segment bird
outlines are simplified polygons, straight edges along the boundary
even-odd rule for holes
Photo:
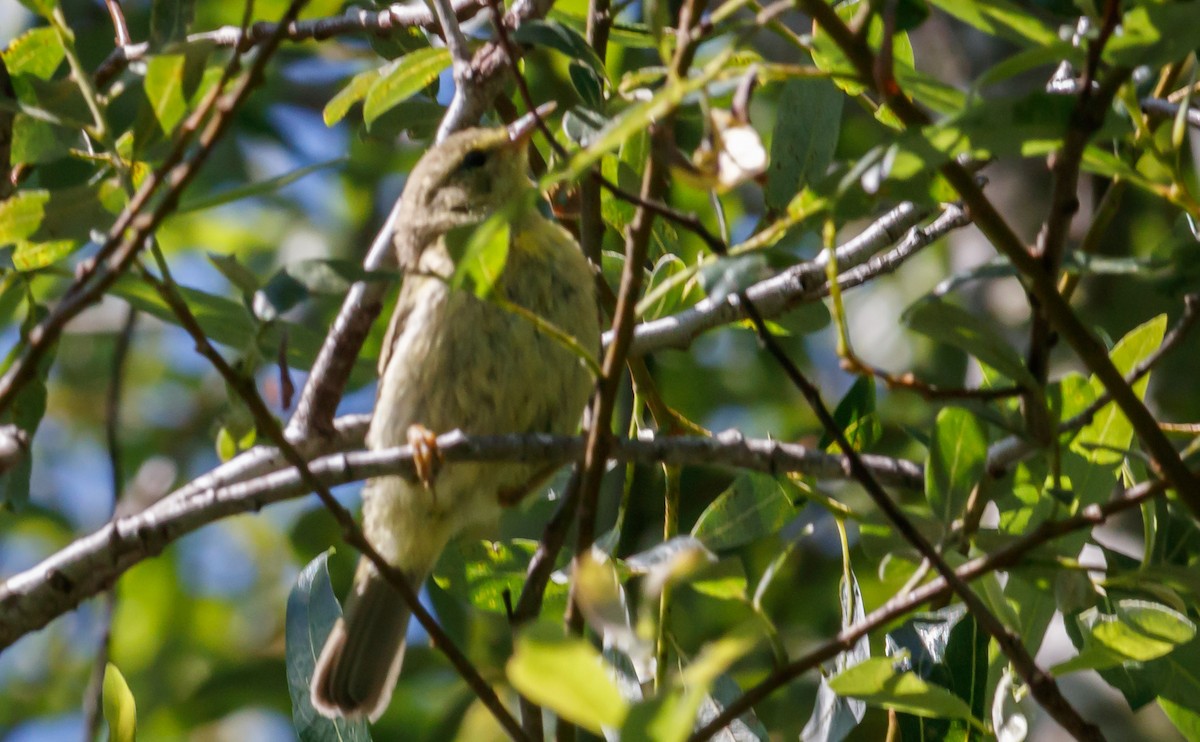
[[[417,592],[451,538],[491,520],[549,473],[541,464],[454,462],[438,467],[435,432],[459,429],[468,434],[544,433],[565,434],[576,431],[593,384],[591,373],[578,355],[527,315],[531,314],[575,339],[581,348],[599,350],[600,334],[593,270],[571,233],[539,212],[528,172],[528,144],[541,109],[506,127],[470,128],[452,134],[430,148],[412,169],[400,198],[394,243],[403,280],[381,351],[375,406],[366,441],[370,450],[413,444],[418,477],[387,476],[369,480],[363,490],[363,533],[370,544]],[[376,721],[388,707],[401,668],[410,613],[405,601],[364,556],[359,561],[342,617],[337,620],[316,661],[311,686],[311,704],[323,716]],[[487,297],[451,284],[455,269],[455,238],[502,211],[508,220],[508,253]]]

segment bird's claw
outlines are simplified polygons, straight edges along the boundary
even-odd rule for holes
[[[436,435],[430,430],[419,424],[409,425],[407,432],[407,440],[412,452],[412,459],[416,475],[419,480],[427,490],[433,491],[434,480],[442,462],[442,456],[438,447]]]

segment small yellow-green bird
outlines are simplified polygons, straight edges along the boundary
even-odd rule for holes
[[[527,145],[536,121],[530,115],[507,128],[461,130],[429,150],[413,169],[402,194],[395,243],[404,280],[379,361],[380,379],[367,445],[375,450],[411,443],[430,444],[426,431],[498,434],[521,432],[571,433],[576,429],[591,386],[591,374],[574,353],[525,318],[469,291],[452,289],[447,280],[456,270],[446,236],[450,230],[478,224],[532,188],[527,172]],[[363,491],[363,529],[371,545],[418,590],[449,540],[465,528],[490,520],[542,470],[537,464],[450,463],[425,483],[392,476],[369,481]],[[365,558],[360,560],[342,620],[337,622],[318,657],[311,686],[312,705],[324,716],[377,719],[388,706],[401,667],[410,612],[402,598]],[[508,258],[492,289],[495,296],[540,317],[572,336],[588,351],[599,348],[599,330],[592,272],[575,239],[531,205],[512,214]]]

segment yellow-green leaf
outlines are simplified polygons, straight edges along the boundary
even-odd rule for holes
[[[379,80],[373,83],[367,93],[364,105],[364,121],[369,125],[376,119],[396,105],[412,96],[433,82],[451,63],[450,52],[444,48],[427,48],[414,51],[396,60],[383,72]]]
[[[133,742],[136,738],[136,705],[134,697],[125,679],[116,666],[110,662],[106,666],[103,683],[103,709],[109,732],[109,741],[114,742]]]
[[[1131,445],[1133,434],[1132,425],[1115,403],[1111,402],[1095,414],[1091,423],[1080,431],[1073,444],[1072,448],[1093,463],[1107,465],[1116,464],[1125,458],[1122,451]],[[1122,375],[1128,375],[1137,364],[1149,356],[1161,345],[1167,322],[1167,315],[1160,315],[1129,332],[1117,344],[1110,353],[1110,358]],[[1151,375],[1147,374],[1132,387],[1139,398],[1143,398]],[[1103,384],[1094,375],[1090,380],[1090,384],[1097,397],[1105,392]]]
[[[589,643],[581,639],[565,637],[560,627],[548,624],[538,624],[522,632],[506,668],[507,677],[517,691],[530,700],[553,711],[563,718],[596,734],[601,734],[604,727],[619,728],[625,719],[628,708],[599,652]]]

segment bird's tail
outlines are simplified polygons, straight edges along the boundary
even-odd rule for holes
[[[374,723],[388,706],[400,671],[405,649],[405,638],[411,613],[404,599],[365,558],[360,560],[352,591],[345,601],[344,616],[337,621],[316,662],[311,687],[311,703],[319,713],[328,717],[367,718]],[[408,584],[418,590],[424,576],[405,574]]]

